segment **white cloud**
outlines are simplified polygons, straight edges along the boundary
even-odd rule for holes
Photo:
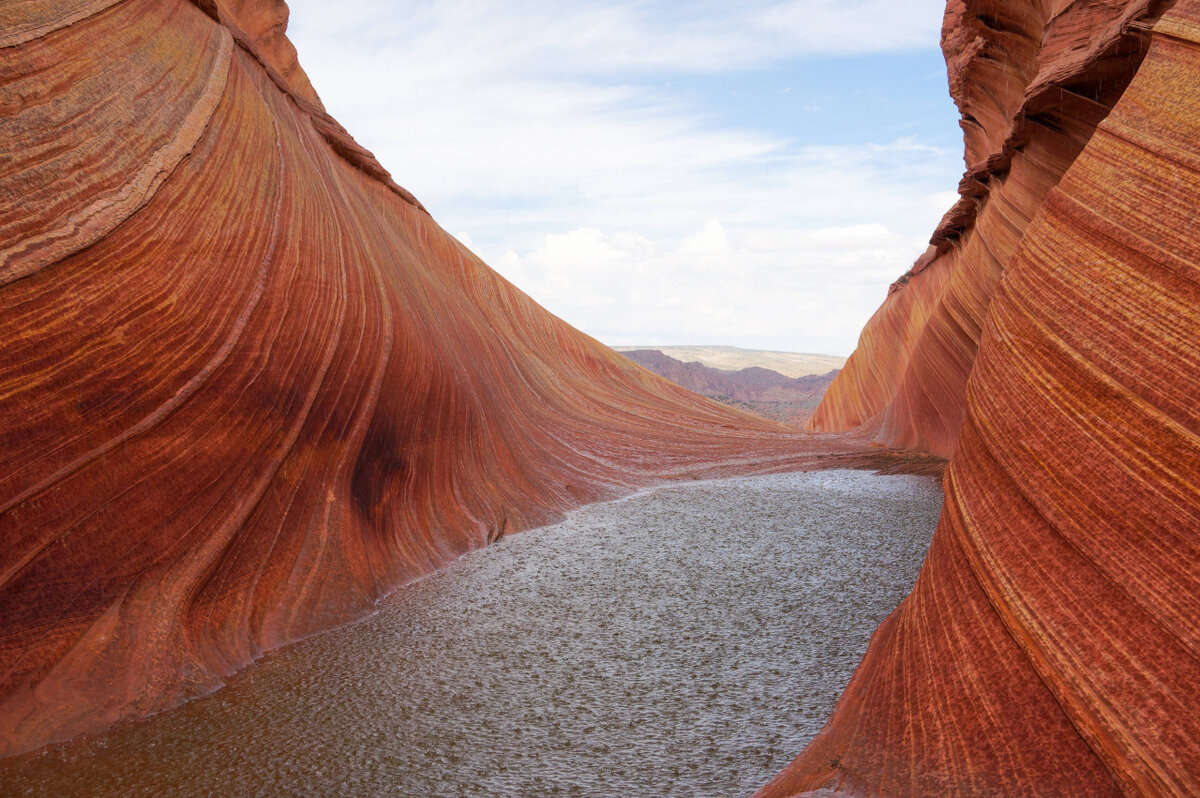
[[[701,259],[712,259],[727,255],[730,251],[729,241],[725,230],[718,220],[709,220],[702,230],[684,240],[683,244],[677,252]]]
[[[710,220],[671,250],[633,232],[605,233],[595,228],[579,228],[564,234],[547,234],[539,246],[520,254],[510,250],[494,261],[497,269],[541,302],[612,344],[655,343],[744,343],[807,340],[826,344],[825,351],[841,351],[840,341],[852,340],[882,297],[879,287],[897,276],[893,266],[925,243],[904,238],[877,224],[785,232],[728,230],[720,220]]]
[[[939,37],[943,3],[939,0],[784,0],[735,3],[697,0],[685,4],[639,0],[518,0],[483,2],[479,0],[344,0],[335,4],[313,0],[292,0],[294,38],[304,39],[316,32],[329,38],[352,37],[366,50],[389,49],[410,65],[418,65],[422,76],[455,73],[478,74],[479,61],[499,72],[551,73],[585,75],[625,73],[634,74],[656,69],[707,72],[758,66],[773,60],[799,56],[865,54],[927,47]]]
[[[941,0],[813,0],[782,2],[530,2],[341,0],[338,4],[292,0],[291,36],[326,107],[457,237],[561,318],[608,342],[730,343],[846,354],[891,281],[912,263],[949,202],[944,191],[957,181],[958,156],[904,138],[856,146],[810,146],[798,136],[724,123],[652,74],[707,74],[823,54],[888,52],[936,43]]]

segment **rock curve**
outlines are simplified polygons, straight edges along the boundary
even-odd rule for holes
[[[828,436],[800,437],[769,421],[717,405],[656,377],[548,314],[447,234],[322,107],[285,37],[286,5],[272,0],[30,0],[0,7],[0,407],[0,757],[167,708],[211,689],[264,650],[368,613],[384,592],[506,534],[548,522],[569,508],[663,479],[798,468],[840,458],[848,445]]]
[[[977,352],[990,301],[1027,228],[1048,194],[1075,160],[1138,69],[1149,42],[1148,28],[1170,3],[1130,0],[1096,3],[1016,3],[1001,7],[982,0],[952,0],[947,7],[942,36],[952,98],[960,109],[967,169],[958,187],[960,198],[934,231],[929,250],[890,288],[888,297],[863,330],[858,346],[809,426],[821,432],[868,429],[881,440],[950,457],[964,418],[967,380]]]
[[[944,511],[916,588],[880,628],[824,730],[760,796],[839,793],[873,795],[1196,795],[1200,791],[1200,411],[1191,400],[1200,386],[1200,240],[1196,235],[1200,191],[1200,2],[1181,0],[1170,8],[1136,3],[1059,3],[1055,7],[1032,2],[1004,5],[1005,13],[1062,25],[1073,36],[1086,38],[1091,13],[1101,38],[1120,31],[1102,53],[1047,38],[1033,63],[1053,80],[1031,81],[1027,99],[1066,74],[1076,87],[1098,85],[1119,72],[1120,96],[1093,103],[1094,126],[1067,119],[1080,93],[1063,88],[1063,108],[1043,107],[1028,140],[1012,150],[1009,178],[982,198],[973,226],[935,248],[871,321],[841,387],[836,380],[821,411],[826,428],[862,423],[871,433],[953,454],[946,474]],[[944,34],[953,90],[965,93],[972,84],[962,60],[981,57],[964,31],[999,4],[951,2]],[[977,263],[1008,196],[1024,194],[1031,210],[1005,233],[1010,242],[983,268]],[[965,123],[968,160],[1006,140],[981,113]],[[1042,175],[1061,175],[1043,190],[1023,187],[1018,172],[1055,153],[1072,156]],[[1145,55],[1106,57],[1147,37]],[[990,29],[1016,36],[1013,22],[992,18]],[[918,336],[897,342],[885,330],[918,330]],[[946,344],[951,321],[960,326],[956,346]],[[957,298],[968,288],[978,292],[973,307]],[[1051,131],[1047,114],[1065,120]]]

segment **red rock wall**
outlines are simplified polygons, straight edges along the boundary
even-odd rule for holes
[[[812,419],[810,429],[823,432],[861,429],[884,441],[945,456],[951,455],[964,418],[966,382],[973,364],[990,301],[1028,225],[1051,188],[1057,184],[1136,71],[1148,42],[1146,28],[1163,6],[1143,0],[1082,3],[955,1],[948,4],[942,36],[952,95],[961,112],[967,170],[959,186],[960,200],[946,215],[932,237],[931,249],[892,287],[886,300],[864,329],[857,348]]]
[[[937,446],[953,445],[943,515],[915,590],[884,623],[821,735],[759,795],[780,796],[820,790],[859,795],[1200,795],[1200,405],[1200,116],[1200,1],[1181,0],[1155,24],[1149,51],[1126,90],[1038,204],[993,283],[961,398],[963,424]],[[887,338],[878,325],[912,323],[900,313],[928,314],[923,328],[928,331],[954,291],[942,291],[937,302],[904,297],[925,282],[954,283],[934,263],[891,296],[863,337],[865,347]],[[1075,87],[1118,65],[1052,41],[1038,54],[1039,74],[1070,75]],[[889,349],[860,350],[855,366],[862,375],[883,373],[870,363],[905,352],[904,376],[942,368],[947,360],[925,341],[905,347],[892,341]],[[1054,30],[1088,31],[1087,11],[1106,32],[1112,19],[1132,19],[1133,4],[1067,4]],[[972,241],[983,239],[988,211],[1001,205],[993,191],[970,232],[943,257],[961,273],[971,269]],[[967,126],[967,152],[989,150],[988,136]],[[948,391],[920,411],[954,406]],[[1018,185],[1016,156],[1003,191]],[[843,395],[869,407],[863,395],[842,386]],[[960,26],[962,7],[952,4],[948,20]],[[962,60],[950,52],[952,83]],[[968,3],[969,13],[1002,4]],[[1079,103],[1072,91],[1063,93],[1067,108]],[[1037,131],[1022,153],[1033,155]],[[951,27],[945,40],[963,42]],[[1040,157],[1066,154],[1056,146]],[[853,418],[844,400],[841,419]]]
[[[242,32],[251,43],[257,56],[277,72],[295,94],[321,107],[320,101],[305,72],[299,63],[296,49],[286,35],[290,12],[285,0],[209,0],[219,11],[213,17],[224,22],[233,30]]]
[[[647,372],[548,314],[447,235],[317,104],[282,40],[278,5],[157,0],[34,0],[0,6],[0,551],[0,756],[165,708],[210,689],[262,650],[367,613],[383,592],[505,534],[552,520],[565,509],[665,477],[796,467],[845,445],[799,439],[775,424],[710,403]]]

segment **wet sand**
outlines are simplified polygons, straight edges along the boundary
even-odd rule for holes
[[[575,511],[563,523],[514,536],[394,593],[369,619],[270,653],[216,693],[154,718],[0,763],[0,795],[581,795],[746,795],[787,764],[820,728],[866,648],[871,632],[912,587],[942,505],[938,480],[927,476],[878,476],[858,471],[821,471],[700,482],[666,487]]]

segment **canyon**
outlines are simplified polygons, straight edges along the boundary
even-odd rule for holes
[[[827,435],[802,437],[776,423],[711,402],[655,376],[547,313],[457,242],[321,106],[284,36],[286,5],[168,0],[48,0],[0,6],[0,143],[0,319],[5,339],[0,361],[0,755],[9,755],[160,711],[220,687],[228,676],[270,649],[363,616],[389,591],[508,534],[559,519],[564,510],[665,480],[793,470],[882,457],[877,448]]]
[[[882,624],[823,731],[759,795],[1192,795],[1200,793],[1200,282],[1200,1],[949,0],[942,35],[951,92],[961,112],[967,173],[926,254],[895,283],[803,433],[711,401],[659,378],[547,313],[439,227],[420,204],[325,111],[286,37],[287,5],[269,0],[30,0],[0,8],[0,326],[0,757],[165,710],[211,690],[266,651],[368,614],[388,592],[508,534],[559,519],[566,510],[664,481],[842,466],[904,467],[904,457],[948,458],[943,513],[913,591]]]

